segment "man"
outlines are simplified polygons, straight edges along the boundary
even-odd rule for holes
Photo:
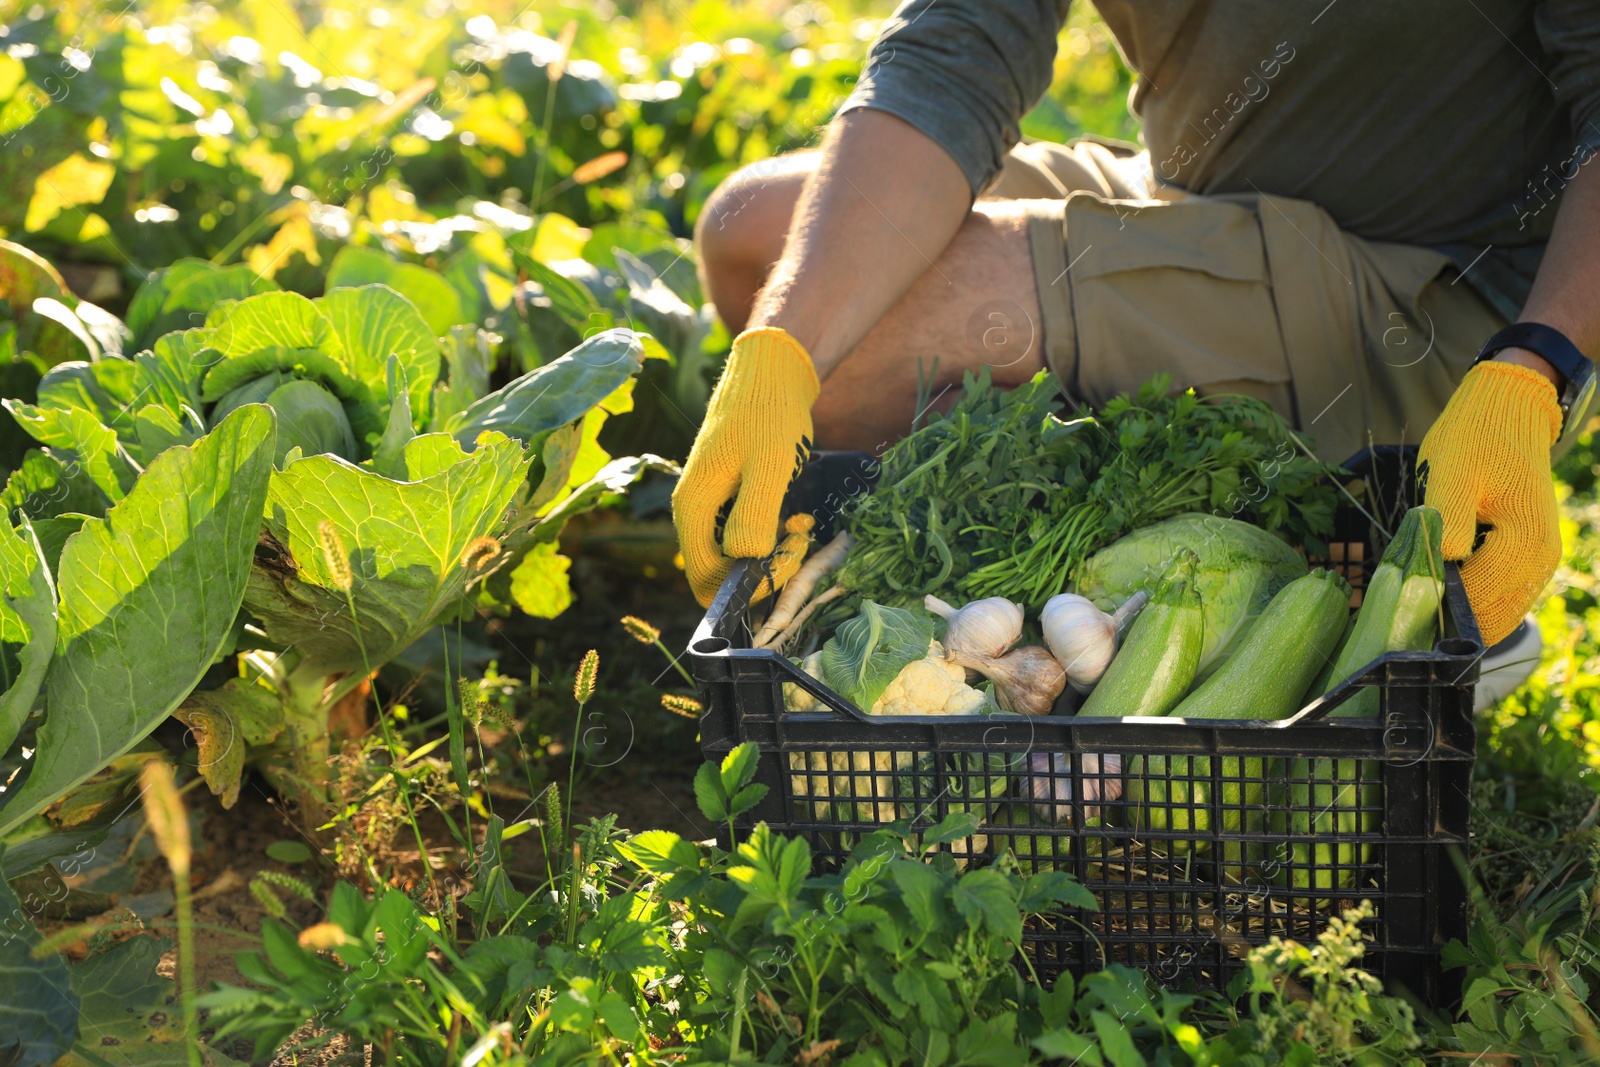
[[[1465,560],[1461,574],[1488,644],[1513,631],[1553,571],[1561,555],[1549,457],[1564,427],[1579,421],[1600,339],[1600,129],[1600,3],[1595,0],[1416,0],[1410,3],[1099,0],[1097,5],[1138,79],[1131,101],[1149,150],[1100,142],[1019,145],[1018,120],[1047,89],[1065,0],[910,0],[885,24],[856,89],[828,130],[821,150],[736,174],[707,203],[698,232],[709,292],[737,338],[673,500],[686,567],[695,594],[707,603],[734,558],[772,552],[783,492],[810,446],[876,448],[908,431],[921,372],[938,356],[938,387],[988,363],[996,383],[1013,386],[1047,366],[1070,394],[1096,404],[1164,370],[1183,388],[1248,392],[1270,401],[1336,461],[1367,444],[1422,440],[1427,502],[1444,513],[1446,557]],[[718,543],[719,511],[732,501]]]

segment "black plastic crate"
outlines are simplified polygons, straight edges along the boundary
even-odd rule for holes
[[[1101,910],[1063,912],[1029,928],[1026,946],[1041,977],[1097,969],[1113,961],[1144,969],[1164,983],[1225,988],[1249,948],[1277,935],[1310,942],[1331,917],[1362,899],[1374,904],[1364,966],[1436,1007],[1457,999],[1460,985],[1437,966],[1441,945],[1466,935],[1468,897],[1452,850],[1467,843],[1470,781],[1475,751],[1473,692],[1483,646],[1454,563],[1446,567],[1445,631],[1432,651],[1387,653],[1360,674],[1284,721],[1220,720],[869,716],[774,652],[751,649],[750,597],[763,575],[759,561],[739,561],[717,595],[690,645],[693,669],[706,709],[701,722],[702,751],[713,760],[746,740],[761,746],[760,780],[770,791],[738,829],[764,820],[776,831],[808,837],[820,869],[836,869],[860,835],[899,817],[932,826],[952,811],[970,811],[983,819],[974,836],[939,846],[964,866],[986,865],[1007,847],[1026,865],[1067,869],[1095,894]],[[1347,464],[1368,486],[1362,508],[1341,508],[1328,559],[1360,590],[1376,561],[1371,515],[1392,530],[1412,496],[1410,452],[1379,448]],[[816,513],[822,537],[848,498],[869,489],[877,466],[861,453],[816,455],[793,487],[786,507]],[[1329,712],[1367,686],[1378,689],[1380,713],[1374,718],[1327,719]],[[796,683],[821,701],[825,711],[785,712],[783,684]]]

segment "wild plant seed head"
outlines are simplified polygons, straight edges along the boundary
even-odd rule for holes
[[[149,827],[158,847],[174,873],[188,873],[191,857],[191,840],[185,809],[175,784],[171,767],[162,760],[151,760],[145,763],[141,771],[140,781],[143,804]]]
[[[683,717],[697,720],[703,712],[703,706],[698,700],[691,697],[670,693],[661,695],[660,701],[663,708],[673,713]]]
[[[269,885],[257,878],[252,880],[248,885],[249,891],[263,910],[275,918],[282,919],[286,917],[287,911],[283,902]]]
[[[348,556],[338,530],[327,520],[320,520],[318,526],[319,537],[327,568],[335,586],[342,591],[350,591],[353,585],[353,575]]]
[[[574,690],[575,699],[581,704],[587,702],[594,694],[598,664],[598,651],[590,649],[586,654],[580,664],[575,681]]]
[[[300,947],[318,950],[327,950],[334,949],[346,944],[351,940],[341,927],[329,922],[321,922],[308,927],[299,933],[297,940]]]
[[[648,622],[638,617],[629,615],[623,617],[620,621],[625,630],[636,640],[647,645],[652,644],[660,638],[660,630]]]

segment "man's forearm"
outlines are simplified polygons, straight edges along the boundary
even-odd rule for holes
[[[1565,191],[1550,239],[1529,299],[1523,310],[1521,321],[1542,323],[1561,331],[1590,359],[1600,359],[1600,275],[1600,159],[1593,159],[1577,172]],[[1497,359],[1531,367],[1555,382],[1557,377],[1553,368],[1541,358],[1525,349],[1504,349]]]
[[[970,209],[970,187],[959,166],[937,143],[900,119],[879,110],[857,110],[838,117],[828,132],[820,165],[809,180],[793,218],[783,253],[755,306],[748,326],[780,326],[806,347],[823,379],[934,262],[952,239]]]

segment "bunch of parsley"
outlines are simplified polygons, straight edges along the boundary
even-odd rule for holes
[[[876,489],[850,507],[845,520],[857,541],[837,581],[867,598],[905,607],[930,592],[954,600],[1003,595],[1033,610],[1067,587],[1087,556],[1132,530],[1183,512],[1201,511],[1251,522],[1316,551],[1332,528],[1337,493],[1330,477],[1340,468],[1310,458],[1281,416],[1264,402],[1243,396],[1173,393],[1168,377],[1155,377],[1134,395],[1120,395],[1095,414],[1083,409],[1064,421],[1055,381],[1044,372],[1014,391],[997,390],[985,372],[964,381],[963,393],[948,415],[935,417],[886,452]]]

